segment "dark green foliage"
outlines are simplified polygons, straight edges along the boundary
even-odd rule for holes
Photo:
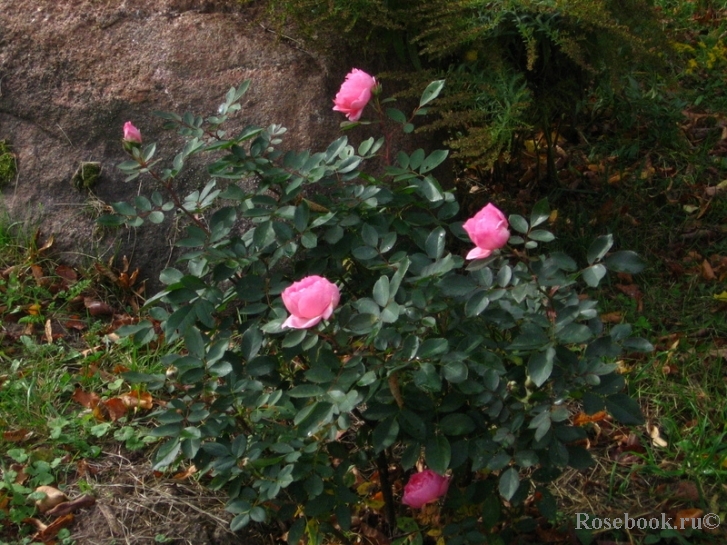
[[[448,88],[439,105],[440,120],[428,128],[447,130],[456,155],[471,164],[489,167],[499,160],[506,160],[518,133],[534,129],[543,131],[548,144],[553,123],[560,120],[573,121],[598,85],[619,89],[624,76],[632,71],[638,62],[648,59],[653,69],[665,49],[650,0],[453,0],[402,0],[386,2],[379,0],[286,0],[269,2],[271,11],[290,15],[305,29],[345,29],[344,38],[357,50],[369,53],[374,46],[386,56],[396,53],[401,61],[411,61],[418,72],[391,76],[407,79],[413,90],[432,79],[447,78]]]

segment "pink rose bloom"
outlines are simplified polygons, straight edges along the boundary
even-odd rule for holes
[[[446,494],[451,480],[447,477],[444,477],[429,469],[427,469],[413,475],[405,486],[402,501],[404,504],[416,509],[420,508],[424,505],[435,501]]]
[[[504,215],[500,210],[490,203],[488,204],[474,216],[466,221],[463,226],[469,237],[476,246],[467,254],[466,259],[471,259],[486,258],[495,250],[505,245],[510,237],[510,233],[508,229],[508,221]]]
[[[304,278],[285,289],[282,293],[283,303],[291,315],[283,324],[282,328],[306,329],[318,324],[321,320],[330,318],[340,299],[340,292],[338,287],[323,277],[313,275]]]
[[[343,112],[351,122],[359,120],[365,107],[371,98],[373,90],[377,83],[374,77],[361,70],[354,68],[348,75],[347,73],[345,80],[335,98],[333,110]]]
[[[129,142],[134,142],[140,144],[142,143],[142,138],[141,133],[129,120],[124,124],[123,131],[123,140]]]

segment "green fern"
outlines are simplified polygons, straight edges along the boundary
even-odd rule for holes
[[[315,33],[326,27],[333,31],[345,29],[343,38],[359,50],[381,54],[397,54],[401,60],[409,55],[418,71],[392,76],[408,80],[413,95],[432,79],[447,78],[446,92],[440,99],[438,110],[441,117],[427,128],[446,130],[457,155],[471,164],[489,167],[512,151],[515,137],[519,132],[535,128],[549,134],[555,120],[574,117],[589,94],[601,84],[614,89],[640,63],[648,60],[652,68],[659,59],[658,52],[666,50],[658,22],[649,0],[269,0],[270,10],[294,19],[301,28]]]

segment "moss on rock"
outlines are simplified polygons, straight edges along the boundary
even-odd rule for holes
[[[71,182],[74,187],[80,191],[88,190],[94,187],[100,177],[101,169],[101,164],[98,162],[81,162],[80,165],[73,176]]]
[[[17,173],[17,165],[15,156],[12,152],[9,143],[5,140],[0,140],[0,190],[13,181]]]

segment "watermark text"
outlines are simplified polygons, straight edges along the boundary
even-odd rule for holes
[[[665,530],[683,530],[690,528],[701,530],[715,530],[720,524],[720,517],[714,513],[708,513],[699,517],[689,518],[679,518],[671,517],[664,513],[659,517],[633,517],[626,513],[617,517],[598,517],[583,513],[576,513],[576,530],[609,530],[614,529]]]

